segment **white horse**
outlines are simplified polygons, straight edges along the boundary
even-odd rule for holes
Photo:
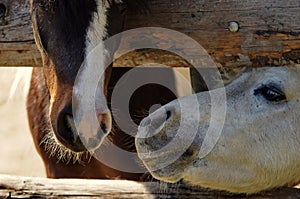
[[[300,68],[294,67],[272,67],[247,70],[235,80],[225,87],[227,101],[226,102],[227,109],[224,124],[220,136],[210,152],[201,157],[201,146],[206,135],[207,130],[210,124],[211,111],[210,92],[204,92],[182,98],[174,101],[162,107],[142,121],[136,140],[136,146],[140,157],[151,174],[157,179],[169,182],[176,182],[182,179],[190,184],[205,187],[239,193],[253,193],[287,185],[294,185],[300,181],[300,157],[299,153],[300,145],[300,125],[299,121],[300,113]],[[200,117],[195,117],[196,105],[192,103],[194,97],[198,100]],[[171,144],[179,128],[184,131],[184,136],[177,136],[176,144]],[[185,114],[179,108],[185,105],[188,107]],[[198,126],[196,133],[193,135],[192,129]],[[187,148],[184,152],[181,148]]]

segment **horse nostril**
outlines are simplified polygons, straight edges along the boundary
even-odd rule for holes
[[[4,4],[0,3],[0,18],[4,18],[6,16],[7,10],[6,6]]]
[[[73,117],[71,114],[61,114],[58,119],[57,130],[58,137],[59,137],[66,142],[73,144],[77,142],[79,138],[78,135],[74,122]]]
[[[172,114],[171,111],[166,111],[166,121],[168,121],[170,119]]]
[[[71,109],[71,107],[65,107],[59,114],[57,120],[57,122],[55,134],[57,138],[63,145],[72,150],[77,152],[81,151],[85,151],[87,150],[80,137],[77,131],[74,121]]]
[[[107,128],[105,123],[101,122],[100,127],[103,133],[106,134],[108,133]]]
[[[100,131],[104,134],[106,134],[110,132],[111,130],[111,125],[112,121],[110,113],[103,113],[98,116],[98,120],[100,124]]]

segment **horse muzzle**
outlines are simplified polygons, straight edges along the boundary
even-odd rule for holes
[[[85,115],[81,117],[80,121],[75,121],[72,109],[72,105],[68,105],[62,109],[58,115],[57,119],[56,130],[56,137],[60,143],[73,151],[78,152],[94,150],[98,148],[101,144],[103,140],[106,136],[111,130],[111,115],[109,111],[105,113],[101,113],[96,116],[97,121],[89,115]]]

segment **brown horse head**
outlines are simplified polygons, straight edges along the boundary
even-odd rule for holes
[[[99,0],[31,0],[31,12],[35,39],[42,56],[44,74],[50,97],[50,105],[49,112],[53,130],[56,138],[62,145],[73,151],[77,152],[95,149],[99,146],[102,140],[111,128],[111,116],[106,101],[106,87],[109,77],[109,71],[105,66],[111,58],[118,44],[109,47],[109,51],[104,48],[97,48],[97,56],[88,56],[91,51],[106,38],[121,31],[123,24],[123,6],[114,2],[106,2]],[[74,87],[76,78],[83,82],[87,80],[77,76],[79,71],[85,72],[87,67],[94,67],[98,70],[103,70],[104,77],[99,77],[98,89],[96,93],[84,92],[86,96],[73,94]],[[95,97],[95,104],[93,104],[96,113],[97,123],[96,132],[89,124],[90,112],[82,107],[79,109],[80,115],[78,122],[79,129],[75,127],[73,107],[79,105],[83,99],[87,99]]]

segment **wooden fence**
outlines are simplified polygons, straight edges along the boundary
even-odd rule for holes
[[[125,21],[125,29],[129,29],[141,27],[163,27],[183,32],[197,41],[204,47],[217,63],[221,67],[233,68],[243,66],[250,66],[254,67],[267,66],[300,65],[300,5],[299,0],[268,0],[264,1],[256,0],[238,1],[234,0],[218,1],[205,0],[201,1],[197,0],[147,0],[149,9],[147,14],[129,12]],[[82,198],[87,197],[118,198],[230,198],[245,198],[245,195],[233,195],[228,193],[211,191],[204,189],[189,188],[183,185],[161,185],[154,183],[140,183],[128,181],[52,179],[17,177],[0,175],[0,197],[12,198],[49,197],[61,197],[65,198],[72,197]],[[41,66],[41,60],[40,55],[34,43],[30,18],[28,0],[0,0],[0,66]],[[144,51],[135,51],[123,56],[115,62],[115,66],[124,66],[129,67],[153,60],[170,66],[189,67],[187,63],[182,61],[175,55],[148,49]],[[274,191],[248,197],[250,198],[300,198],[300,190],[291,188],[283,188]],[[122,45],[130,45],[130,38],[123,38]],[[160,39],[165,39],[162,34]]]
[[[229,193],[196,188],[192,188],[182,184],[173,185],[169,184],[160,184],[155,182],[145,183],[140,183],[131,181],[113,180],[94,180],[72,179],[56,179],[32,178],[16,176],[0,175],[0,198],[49,198],[106,198],[119,198],[138,199],[166,198],[191,199],[196,198],[207,199],[216,198],[220,199],[233,198],[244,199],[242,198],[255,199],[267,199],[284,198],[295,199],[300,197],[300,190],[291,188],[283,188],[275,190],[271,192],[266,192],[254,195],[248,196],[242,194],[236,195]]]

